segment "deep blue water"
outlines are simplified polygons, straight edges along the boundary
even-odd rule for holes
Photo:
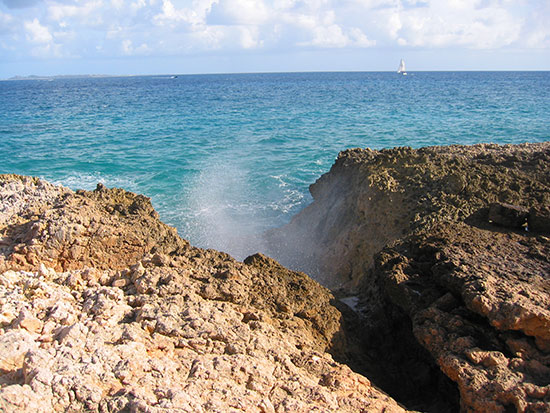
[[[307,186],[329,169],[339,151],[350,147],[382,147],[463,144],[484,142],[507,143],[550,141],[550,72],[417,72],[405,77],[392,73],[355,73],[307,73],[162,76],[8,81],[0,82],[0,173],[15,173],[38,176],[74,188],[93,189],[98,182],[149,195],[164,221],[178,228],[179,233],[196,245],[221,249],[241,257],[260,248],[251,235],[282,224],[311,201]],[[251,240],[238,245],[230,239],[234,236]]]

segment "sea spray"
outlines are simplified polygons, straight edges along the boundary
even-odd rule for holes
[[[214,162],[201,171],[197,179],[188,192],[189,206],[194,213],[192,226],[196,232],[193,236],[197,245],[215,249],[226,252],[241,260],[254,253],[264,250],[259,234],[261,233],[260,214],[261,206],[253,196],[254,190],[249,179],[249,172],[237,164],[227,165]]]
[[[225,249],[241,258],[262,248],[255,234],[287,224],[292,217],[312,201],[307,187],[330,168],[339,151],[354,147],[380,147],[467,144],[484,142],[507,143],[549,141],[550,96],[550,72],[419,72],[405,78],[392,73],[311,73],[180,76],[176,79],[160,76],[56,79],[50,82],[34,81],[0,82],[0,172],[39,176],[75,189],[93,189],[98,181],[109,187],[120,187],[149,196],[163,221],[177,228],[180,235],[195,245]]]

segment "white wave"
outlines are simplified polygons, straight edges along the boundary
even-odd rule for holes
[[[51,180],[52,183],[62,185],[75,190],[80,189],[91,190],[95,189],[98,183],[101,183],[108,187],[117,187],[132,191],[137,191],[137,186],[135,180],[125,177],[108,175],[104,175],[98,172],[92,173],[75,173]]]
[[[254,202],[256,192],[249,181],[249,173],[245,168],[235,164],[222,164],[218,162],[209,162],[200,174],[186,194],[190,211],[194,211],[189,218],[193,221],[189,227],[192,232],[189,236],[191,242],[206,248],[212,248],[226,252],[240,260],[262,249],[259,239],[256,235],[260,233],[263,229],[258,216],[259,206]]]
[[[288,183],[284,181],[283,176],[284,175],[271,175],[270,177],[278,181],[278,186],[282,188],[286,187],[289,185]]]
[[[283,214],[287,214],[303,203],[305,196],[298,190],[288,190],[285,194],[283,198],[275,202],[270,203],[268,206],[271,210],[276,211],[282,212]]]

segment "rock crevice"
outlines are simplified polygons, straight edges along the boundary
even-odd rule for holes
[[[548,335],[550,331],[550,235],[548,230],[550,197],[550,143],[517,145],[482,145],[421,148],[417,150],[405,148],[377,151],[356,149],[342,152],[329,172],[309,188],[315,200],[286,226],[267,234],[275,256],[280,262],[318,276],[320,281],[344,295],[358,296],[364,332],[363,347],[372,360],[379,360],[378,379],[390,394],[420,409],[439,411],[459,403],[462,411],[550,411],[550,374]],[[293,246],[294,240],[307,246],[304,258]],[[400,383],[417,383],[408,389]]]
[[[0,411],[245,411],[249,412],[366,411],[425,411],[519,412],[550,411],[550,143],[518,145],[487,145],[342,151],[330,171],[309,188],[315,201],[285,226],[266,235],[272,259],[259,253],[239,262],[224,253],[192,247],[161,221],[146,197],[100,185],[93,191],[73,191],[35,178],[0,175]],[[320,281],[323,286],[297,270],[303,270]]]
[[[217,251],[194,248],[177,236],[176,231],[160,222],[147,198],[99,185],[95,191],[71,191],[34,178],[6,175],[0,177],[0,240],[0,410],[8,412],[54,411],[151,412],[177,411],[186,412],[226,411],[266,412],[349,411],[405,411],[397,402],[339,360],[346,361],[353,343],[342,314],[332,303],[336,300],[331,292],[302,273],[288,270],[271,259],[257,253],[243,263]]]

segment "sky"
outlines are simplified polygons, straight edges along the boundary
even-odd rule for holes
[[[405,58],[408,71],[433,70],[550,70],[550,0],[93,0],[0,0],[0,78],[22,75],[107,74],[111,75],[315,71],[392,71],[397,69],[400,59]]]

